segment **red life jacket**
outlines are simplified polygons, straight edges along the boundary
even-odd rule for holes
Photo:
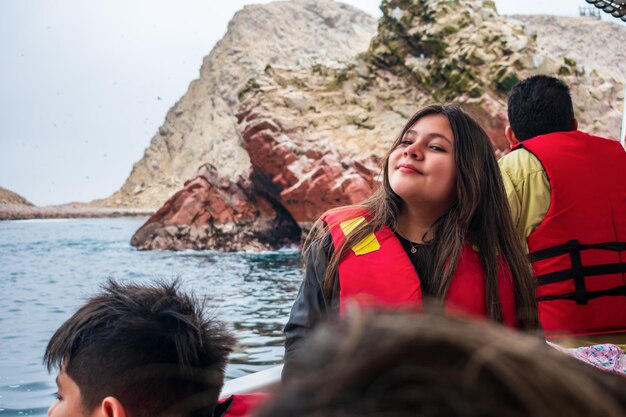
[[[391,306],[421,306],[422,294],[420,280],[410,259],[393,231],[385,226],[354,246],[339,263],[338,270],[340,289],[341,310],[343,310],[347,300],[352,300],[362,305]],[[464,314],[480,317],[487,317],[484,276],[479,255],[472,248],[470,244],[465,244],[445,300],[446,311],[455,314]],[[498,287],[503,315],[504,323],[512,328],[516,325],[516,309],[512,281],[509,268],[505,262],[499,262]],[[326,213],[322,218],[329,226],[335,250],[344,241],[346,234],[341,226],[354,221],[365,221],[364,209],[356,208]],[[365,250],[359,248],[370,246]]]
[[[579,131],[548,133],[526,141],[519,145],[535,155],[541,163],[550,181],[551,203],[545,217],[537,228],[528,237],[529,256],[537,279],[537,294],[539,305],[539,319],[548,337],[573,336],[626,332],[626,153],[618,142],[594,136]]]
[[[215,411],[212,417],[251,417],[260,405],[269,395],[265,393],[252,393],[250,394],[235,394],[219,401]]]

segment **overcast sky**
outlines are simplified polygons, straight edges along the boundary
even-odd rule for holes
[[[60,204],[75,201],[87,201],[108,196],[120,187],[162,123],[167,111],[186,91],[190,82],[198,77],[202,59],[225,33],[228,21],[245,4],[270,2],[234,0],[0,0],[0,186],[16,192],[38,205]],[[579,6],[586,6],[585,0],[495,0],[500,14],[554,14],[577,15]],[[378,17],[380,1],[370,0],[344,1]]]

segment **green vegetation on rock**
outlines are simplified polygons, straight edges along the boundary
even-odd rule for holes
[[[507,93],[520,78],[517,72],[524,68],[524,61],[519,56],[519,51],[529,43],[522,31],[517,34],[498,30],[499,26],[493,20],[498,19],[494,2],[489,0],[388,0],[382,2],[383,17],[379,20],[378,33],[364,57],[372,66],[388,70],[398,76],[410,78],[416,86],[432,94],[436,100],[454,100],[461,96],[477,98],[483,95],[489,85],[498,94]]]
[[[243,87],[239,90],[237,95],[238,95],[239,100],[243,100],[242,99],[245,95],[251,91],[259,89],[260,87],[255,78],[250,78]]]
[[[496,88],[503,92],[508,92],[521,80],[512,68],[502,67],[498,73],[495,80]]]

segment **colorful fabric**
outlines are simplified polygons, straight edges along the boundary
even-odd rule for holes
[[[553,343],[547,342],[552,347],[566,354],[600,369],[610,372],[626,376],[626,354],[621,348],[613,344],[605,344],[581,347],[577,348],[563,348]]]

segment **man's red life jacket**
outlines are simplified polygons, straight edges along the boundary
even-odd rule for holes
[[[421,306],[422,294],[420,280],[408,255],[392,230],[385,226],[381,230],[377,230],[349,250],[338,266],[340,289],[341,310],[343,311],[347,300],[352,300],[362,305],[387,306]],[[464,314],[481,317],[487,317],[484,275],[479,255],[467,243],[462,252],[454,275],[446,297],[445,309],[452,314]],[[329,226],[335,250],[339,248],[352,227],[362,221],[366,221],[363,209],[357,208],[325,213],[323,219]],[[499,262],[498,287],[505,325],[516,326],[516,310],[513,286],[509,268],[506,262]]]
[[[548,337],[574,336],[626,332],[626,153],[618,142],[594,136],[579,131],[551,133],[527,140],[519,145],[534,154],[542,164],[550,183],[551,203],[546,215],[538,227],[528,237],[529,256],[538,282],[539,319]]]

